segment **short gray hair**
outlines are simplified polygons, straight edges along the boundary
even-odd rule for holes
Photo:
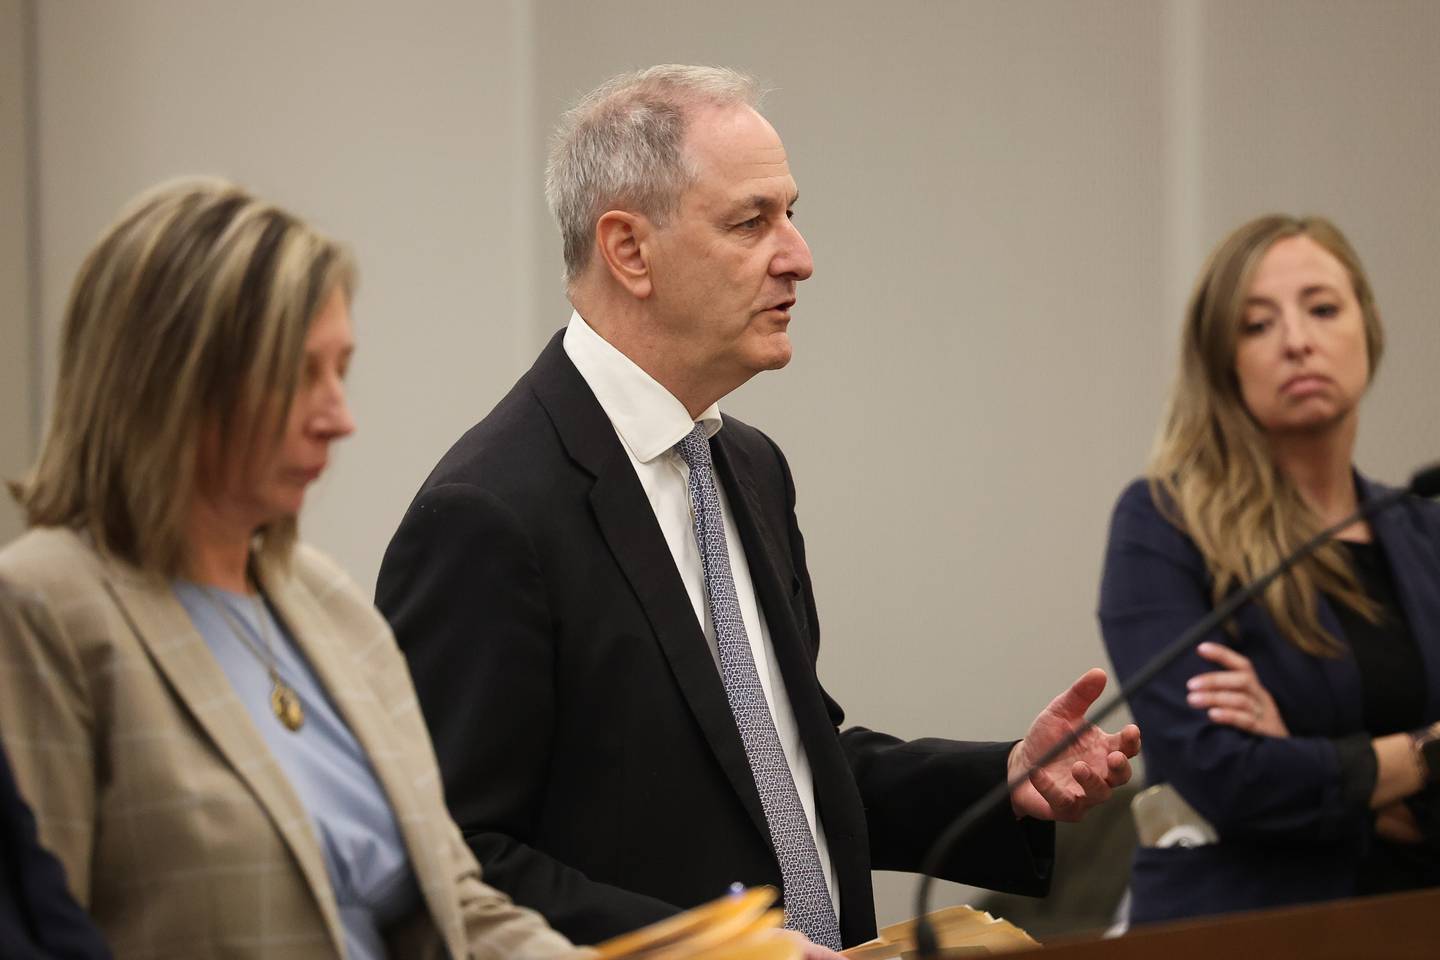
[[[588,94],[563,116],[552,145],[546,172],[546,198],[562,233],[566,283],[574,283],[590,259],[596,223],[605,211],[622,208],[644,215],[661,226],[675,212],[681,195],[694,181],[695,173],[681,153],[692,112],[703,106],[758,105],[763,93],[752,78],[728,68],[668,64],[615,76]]]

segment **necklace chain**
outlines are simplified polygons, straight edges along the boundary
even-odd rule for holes
[[[265,669],[271,683],[270,704],[272,712],[282,725],[292,732],[298,731],[304,724],[305,716],[302,701],[296,689],[283,679],[278,668],[278,658],[275,653],[268,614],[260,597],[250,598],[259,620],[259,632],[264,644],[263,649],[252,640],[233,612],[209,587],[201,586],[202,592],[221,615],[228,627]]]

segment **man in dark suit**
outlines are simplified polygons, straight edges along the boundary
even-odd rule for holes
[[[614,935],[716,896],[733,881],[781,887],[789,924],[830,949],[874,936],[870,869],[911,869],[956,812],[1057,739],[1097,696],[1105,675],[1094,670],[1054,702],[1020,743],[903,742],[859,727],[840,732],[842,713],[817,680],[818,623],[788,465],[777,446],[759,430],[719,413],[717,402],[757,372],[784,366],[792,350],[786,331],[798,284],[812,273],[809,250],[790,219],[797,192],[779,137],[755,108],[752,83],[729,70],[659,66],[607,82],[568,114],[549,167],[547,192],[564,234],[568,292],[576,312],[509,394],[441,459],[407,512],[383,560],[377,596],[408,657],[442,767],[448,800],[490,881],[582,943]],[[1099,734],[1022,787],[947,862],[944,876],[989,887],[1043,894],[1053,849],[1048,819],[1076,817],[1127,778],[1139,731]]]
[[[0,956],[9,960],[102,960],[111,956],[96,927],[68,890],[63,867],[55,856],[40,845],[34,816],[19,791],[5,751],[0,748]],[[0,583],[0,650],[11,631],[23,630],[24,606],[8,587]],[[0,698],[8,694],[0,690]]]

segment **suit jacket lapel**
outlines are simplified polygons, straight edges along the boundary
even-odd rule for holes
[[[1440,717],[1440,648],[1440,590],[1435,586],[1440,580],[1440,559],[1425,534],[1416,530],[1413,519],[1407,516],[1407,503],[1403,501],[1376,514],[1370,521],[1374,539],[1385,557],[1393,576],[1398,597],[1425,666],[1429,695],[1426,706],[1426,721]],[[1363,723],[1363,696],[1358,669],[1353,656],[1318,658],[1319,666],[1332,690],[1342,729],[1358,729]],[[1318,603],[1321,625],[1334,636],[1343,637],[1343,631],[1330,601],[1322,595]],[[1387,489],[1356,473],[1359,500],[1364,503],[1386,494]]]
[[[343,951],[344,938],[324,858],[307,813],[209,649],[178,601],[164,588],[130,573],[107,573],[103,582],[126,621],[178,698],[238,775],[246,782],[295,857],[313,893],[337,952]]]
[[[867,830],[861,800],[822,695],[811,652],[802,640],[790,600],[798,585],[795,573],[774,541],[753,478],[755,473],[743,449],[727,439],[723,428],[712,441],[717,476],[725,487],[775,653],[815,782],[817,809],[828,838],[845,838],[851,842],[830,845],[842,901],[842,915],[859,916],[871,912]],[[836,851],[852,851],[860,859],[841,860]]]
[[[1372,528],[1392,571],[1398,596],[1425,666],[1428,694],[1425,719],[1428,723],[1440,717],[1440,656],[1440,558],[1437,554],[1437,544],[1415,526],[1414,518],[1406,515],[1413,507],[1413,501],[1403,501],[1376,516],[1372,521]],[[1361,497],[1368,501],[1384,491],[1362,477],[1360,481]]]
[[[377,697],[346,655],[361,638],[336,636],[336,625],[310,593],[300,588],[296,580],[259,564],[255,573],[264,591],[356,740],[360,743],[396,817],[417,880],[432,917],[453,956],[466,955],[462,918],[454,895],[453,872],[440,857],[444,844],[436,842],[435,823],[420,810],[406,771],[406,757],[401,744],[396,744]]]
[[[533,392],[549,416],[570,456],[596,479],[589,498],[601,533],[640,603],[681,690],[714,755],[760,832],[769,839],[768,828],[755,784],[716,666],[671,554],[639,480],[604,411],[562,348],[563,332],[553,338],[528,375]]]
[[[723,429],[712,443],[717,475],[725,488],[742,542],[758,600],[761,605],[805,746],[814,767],[816,756],[826,754],[835,742],[835,732],[822,699],[809,651],[805,649],[789,599],[799,586],[793,571],[774,541],[772,532],[761,519],[764,515],[745,453],[734,445],[721,441]]]

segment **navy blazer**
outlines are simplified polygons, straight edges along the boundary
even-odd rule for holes
[[[1221,842],[1198,848],[1139,849],[1132,872],[1132,920],[1136,923],[1346,897],[1355,894],[1358,863],[1373,838],[1373,817],[1363,797],[1345,798],[1335,740],[1363,732],[1361,678],[1352,656],[1318,657],[1303,653],[1282,637],[1264,608],[1250,602],[1236,615],[1237,639],[1220,630],[1205,639],[1230,644],[1252,661],[1260,681],[1270,691],[1292,736],[1268,738],[1216,723],[1186,702],[1186,680],[1218,667],[1191,651],[1165,670],[1129,704],[1144,733],[1144,765],[1150,783],[1169,783],[1217,828]],[[1112,518],[1098,612],[1106,646],[1120,680],[1126,680],[1183,631],[1210,611],[1212,581],[1195,543],[1159,512],[1145,480],[1133,482],[1119,499]],[[1371,520],[1373,533],[1394,574],[1398,595],[1425,664],[1428,690],[1424,721],[1440,720],[1440,505],[1408,497]],[[1331,604],[1319,599],[1320,622],[1335,636],[1344,636]],[[1362,502],[1385,494],[1386,488],[1355,475]]]
[[[48,959],[101,960],[111,957],[96,927],[68,891],[62,864],[39,843],[34,816],[20,795],[5,753],[0,749],[0,957],[13,960]]]

